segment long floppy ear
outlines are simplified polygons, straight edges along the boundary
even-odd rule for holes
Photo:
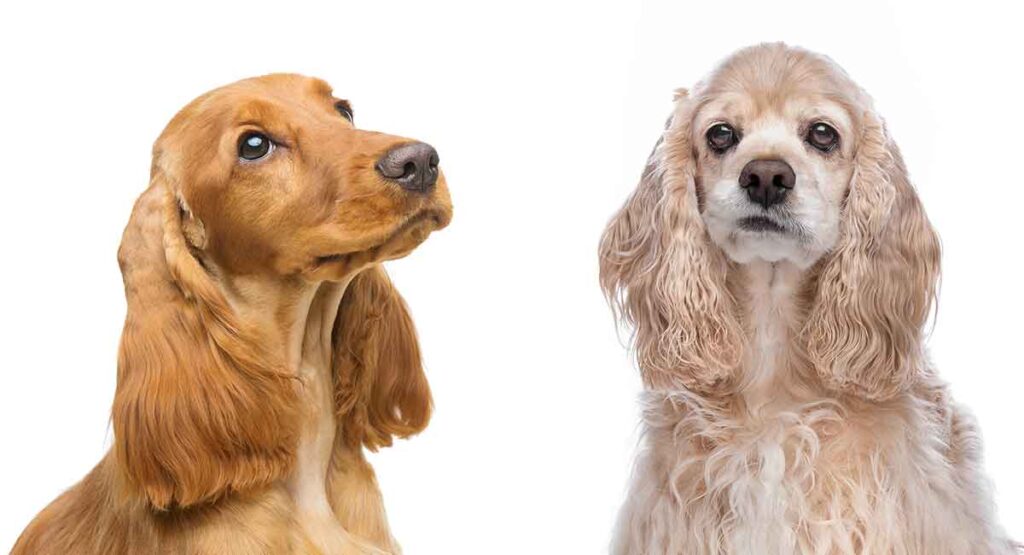
[[[337,411],[344,439],[352,446],[364,445],[371,450],[391,445],[394,436],[407,437],[423,430],[428,423],[432,410],[432,397],[422,365],[417,337],[407,306],[382,268],[375,266],[363,271],[353,278],[343,297],[334,329],[334,373]]]
[[[156,509],[180,508],[213,500],[230,491],[243,491],[264,485],[283,475],[292,462],[296,433],[296,388],[282,366],[262,349],[263,339],[236,318],[214,280],[189,252],[202,238],[202,231],[155,169],[153,183],[137,202],[118,253],[125,284],[128,310],[120,346],[117,389],[112,410],[116,460],[131,485],[139,489]]]
[[[940,262],[939,241],[908,178],[902,158],[877,114],[868,111],[865,116],[848,195],[846,199],[839,243],[823,267],[818,280],[818,288],[806,328],[809,357],[826,386],[840,392],[852,394],[871,400],[883,400],[908,389],[925,367],[922,331],[936,293]]]
[[[676,99],[676,108],[663,135],[651,154],[638,187],[606,228],[599,247],[601,285],[617,316],[634,327],[633,340],[640,368],[646,384],[654,388],[685,387],[707,393],[726,393],[733,384],[742,348],[742,335],[733,308],[734,302],[725,284],[728,264],[723,254],[711,244],[700,213],[696,194],[694,148],[690,140],[693,105],[685,90],[679,90]]]

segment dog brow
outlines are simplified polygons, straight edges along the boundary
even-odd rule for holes
[[[332,97],[333,93],[332,87],[324,80],[316,78],[310,78],[310,84],[311,92],[318,96]]]

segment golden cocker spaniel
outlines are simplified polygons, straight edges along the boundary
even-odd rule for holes
[[[450,200],[434,149],[423,143],[355,128],[349,103],[335,98],[326,82],[297,75],[271,75],[237,82],[199,97],[176,115],[154,145],[150,187],[138,199],[118,252],[129,306],[119,353],[117,387],[112,413],[115,445],[93,471],[39,514],[14,545],[14,554],[320,554],[400,552],[388,528],[374,473],[362,454],[424,429],[431,412],[431,399],[410,314],[379,263],[406,255],[451,218]]]
[[[865,92],[828,58],[780,44],[765,44],[736,52],[691,91],[677,91],[674,111],[634,193],[607,227],[600,248],[601,283],[618,315],[633,327],[635,351],[644,382],[643,411],[644,442],[614,535],[614,554],[787,554],[984,555],[1012,553],[1013,547],[1000,528],[981,463],[980,435],[970,415],[954,402],[926,358],[922,330],[931,310],[939,273],[940,245],[907,175],[901,156]]]

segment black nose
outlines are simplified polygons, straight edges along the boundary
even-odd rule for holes
[[[783,201],[788,190],[794,188],[796,177],[794,172],[789,164],[781,160],[764,160],[760,159],[751,161],[745,165],[741,172],[739,179],[740,186],[746,190],[749,200],[760,205],[766,209]]]
[[[428,144],[416,142],[400,145],[389,150],[376,164],[376,168],[382,176],[397,183],[406,190],[417,192],[425,192],[430,190],[436,183],[438,175],[438,167],[439,159],[436,150]]]

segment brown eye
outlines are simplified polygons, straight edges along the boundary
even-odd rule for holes
[[[339,101],[334,105],[337,112],[343,117],[350,122],[354,122],[354,115],[351,108],[347,102],[343,101]]]
[[[811,125],[807,132],[806,141],[815,148],[823,152],[828,152],[834,149],[839,141],[839,134],[834,128],[827,124],[822,122],[818,122]]]
[[[238,155],[240,159],[251,161],[258,160],[268,155],[273,149],[273,142],[264,134],[257,132],[247,132],[240,138],[238,148]]]
[[[716,153],[721,154],[733,146],[738,142],[738,136],[735,130],[729,125],[724,123],[720,123],[712,126],[706,133],[706,137],[709,147]]]

